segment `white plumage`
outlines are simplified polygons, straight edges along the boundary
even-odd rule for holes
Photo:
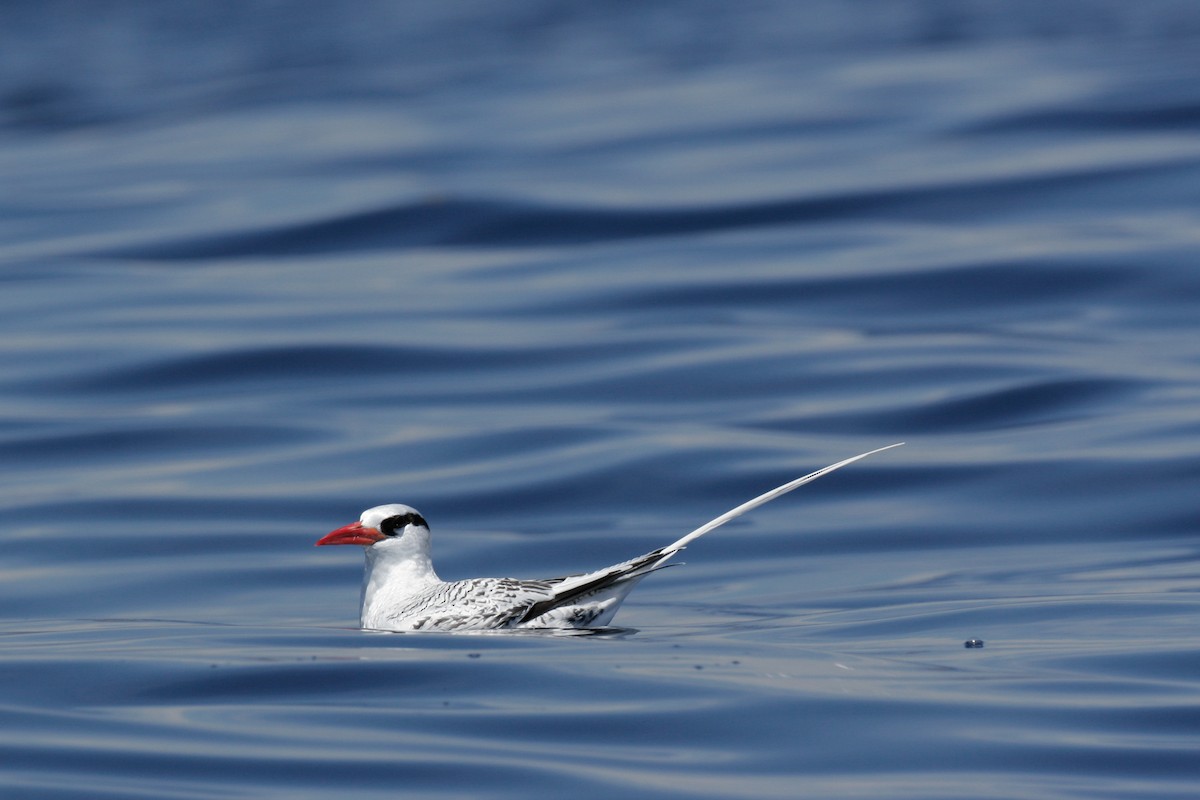
[[[612,566],[583,574],[540,580],[482,578],[445,582],[438,577],[432,565],[429,527],[422,516],[410,506],[399,504],[376,506],[364,512],[359,521],[335,530],[318,541],[317,545],[354,544],[365,545],[366,563],[361,602],[360,624],[363,628],[396,631],[423,630],[455,631],[530,628],[598,628],[609,624],[625,597],[643,577],[659,568],[692,541],[740,515],[835,470],[873,454],[895,447],[900,443],[851,457],[775,488],[719,516],[667,546]]]

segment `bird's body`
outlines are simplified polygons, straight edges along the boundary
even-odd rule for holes
[[[896,444],[847,459],[780,486],[718,517],[671,544],[619,564],[588,573],[541,580],[482,578],[445,582],[438,577],[432,565],[429,527],[416,509],[400,504],[378,506],[364,511],[359,521],[335,530],[318,541],[317,545],[354,544],[365,545],[366,561],[359,625],[367,629],[398,631],[430,630],[447,631],[469,631],[535,628],[598,628],[609,624],[625,597],[643,577],[658,569],[693,540],[736,517],[832,471]]]

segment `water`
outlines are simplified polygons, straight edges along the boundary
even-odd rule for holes
[[[1200,471],[1200,14],[1191,2],[910,3],[646,4],[592,9],[544,3],[163,5],[17,4],[0,27],[0,451],[6,471],[0,485],[0,794],[18,799],[503,797],[1170,798],[1194,796],[1200,773],[1200,519],[1194,495]],[[410,502],[431,521],[442,576],[548,576],[609,564],[663,544],[760,491],[843,457],[904,439],[908,445],[851,466],[710,535],[632,594],[609,636],[385,635],[355,629],[361,556],[351,548],[313,549],[317,537],[379,502]]]

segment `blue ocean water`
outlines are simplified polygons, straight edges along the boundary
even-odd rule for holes
[[[1200,773],[1200,14],[1191,1],[858,2],[325,4],[291,3],[13,3],[0,30],[0,787],[4,798],[712,797],[717,798],[1192,798]],[[312,542],[375,503],[409,502],[431,521],[441,575],[545,577],[606,565],[659,546],[761,491],[836,460],[903,439],[907,444],[822,479],[694,543],[685,564],[644,581],[604,636],[398,635],[356,629],[361,554]]]

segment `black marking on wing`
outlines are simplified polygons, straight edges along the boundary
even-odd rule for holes
[[[408,619],[413,630],[495,629],[509,627],[519,623],[528,609],[538,598],[551,598],[554,587],[564,579],[526,580],[506,578],[491,578],[456,581],[440,585],[433,594],[420,597],[396,616]]]
[[[575,587],[568,591],[534,603],[528,607],[520,618],[514,621],[518,624],[529,621],[557,608],[569,604],[573,601],[636,576],[641,577],[651,571],[645,568],[664,556],[664,551],[660,549],[631,560],[620,568],[599,576],[593,580]]]

